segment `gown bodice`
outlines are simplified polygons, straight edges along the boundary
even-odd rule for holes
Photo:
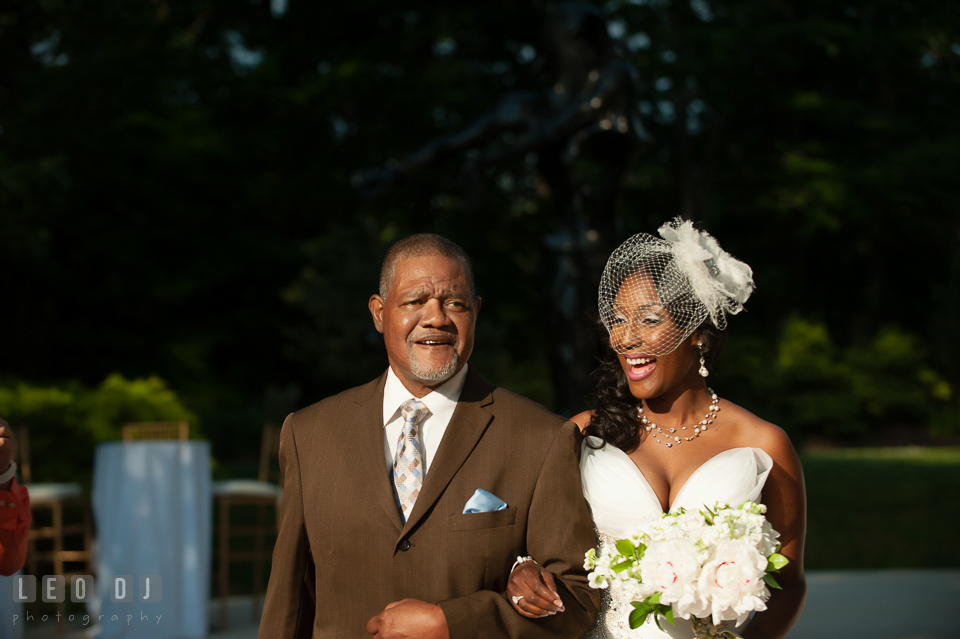
[[[580,466],[583,491],[590,508],[598,539],[598,552],[613,545],[615,539],[627,537],[651,514],[662,515],[663,511],[656,493],[639,468],[627,454],[612,445],[595,448],[601,440],[589,436],[584,440]],[[765,482],[773,465],[770,455],[758,448],[734,448],[719,453],[702,464],[691,474],[670,505],[670,512],[677,512],[681,507],[691,512],[720,501],[736,506],[747,500],[758,502]],[[582,639],[690,639],[694,634],[688,621],[677,619],[674,627],[662,621],[663,632],[656,625],[651,615],[639,629],[631,630],[627,618],[632,609],[629,600],[622,599],[613,587],[602,590],[602,607],[597,623]]]

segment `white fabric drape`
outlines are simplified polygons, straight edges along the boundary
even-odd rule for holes
[[[100,639],[165,639],[177,637],[203,637],[207,635],[212,533],[211,526],[212,507],[210,454],[208,442],[183,442],[101,443],[96,452],[92,502],[99,544],[95,599],[89,606],[92,615],[99,615]],[[153,604],[139,601],[138,583],[140,575],[159,575],[162,579],[162,600]],[[128,574],[133,577],[133,602],[112,602],[110,596],[111,577]]]
[[[0,637],[12,639],[23,639],[25,619],[23,604],[13,600],[15,577],[22,574],[22,570],[9,577],[0,576]]]

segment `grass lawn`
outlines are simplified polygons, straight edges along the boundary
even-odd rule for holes
[[[960,567],[960,556],[953,547],[960,531],[960,448],[904,448],[840,449],[801,454],[808,495],[808,529],[805,566],[809,569],[891,568],[921,568]]]

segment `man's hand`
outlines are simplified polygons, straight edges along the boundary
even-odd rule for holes
[[[439,605],[408,598],[387,605],[384,611],[370,619],[366,626],[366,632],[378,639],[450,639],[446,619]]]
[[[12,429],[4,419],[0,418],[0,473],[6,471],[9,467],[14,458],[16,451],[16,445]],[[12,480],[0,484],[0,490],[9,490]]]

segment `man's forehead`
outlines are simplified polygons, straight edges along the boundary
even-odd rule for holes
[[[458,260],[441,256],[408,257],[398,262],[395,273],[394,286],[395,290],[407,290],[415,288],[431,291],[443,290],[451,292],[464,293],[468,291],[467,278],[463,267]]]
[[[453,296],[468,296],[469,290],[465,282],[456,280],[445,279],[447,280],[420,278],[410,280],[397,280],[394,287],[396,292],[402,295],[408,295],[421,296],[426,295],[446,297]]]

